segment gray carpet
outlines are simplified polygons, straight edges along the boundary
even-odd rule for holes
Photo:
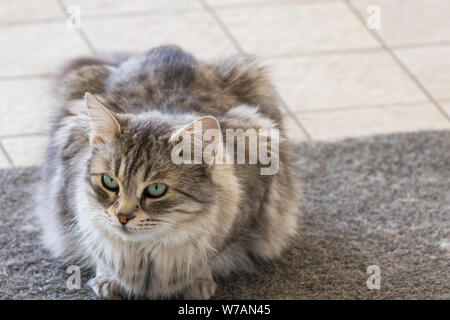
[[[381,136],[357,140],[347,140],[333,144],[314,142],[296,146],[297,169],[304,182],[304,201],[300,206],[304,213],[301,238],[279,261],[262,265],[258,273],[249,275],[237,275],[221,282],[216,298],[251,299],[450,299],[450,132],[429,132]],[[81,290],[73,291],[66,289],[65,280],[70,276],[64,272],[67,268],[50,259],[39,243],[37,224],[29,214],[31,186],[36,176],[36,168],[19,168],[0,171],[0,299],[89,299],[94,297],[85,284]],[[381,271],[381,286],[379,290],[369,290],[365,284],[369,275],[365,271],[369,265],[378,265]],[[88,274],[82,274],[84,283],[88,280]]]

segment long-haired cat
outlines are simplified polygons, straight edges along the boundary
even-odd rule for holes
[[[96,59],[79,60],[66,70],[58,82],[57,95],[60,102],[54,111],[50,142],[37,195],[37,213],[42,224],[44,242],[54,256],[95,269],[96,275],[89,283],[98,296],[104,298],[151,298],[180,297],[190,299],[209,299],[216,291],[215,278],[225,276],[231,272],[252,270],[258,262],[278,257],[297,233],[299,186],[291,168],[288,142],[280,127],[281,117],[276,93],[260,68],[248,58],[235,58],[212,64],[201,62],[176,46],[163,46],[115,65]],[[280,129],[277,174],[261,175],[261,164],[200,163],[175,165],[170,155],[176,143],[174,132],[191,134],[193,125],[201,124],[203,129],[216,129],[224,135],[227,129],[271,128]],[[213,142],[213,154],[223,152],[223,139]]]

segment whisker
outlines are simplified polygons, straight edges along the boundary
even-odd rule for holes
[[[216,232],[211,232],[201,229],[197,228],[193,226],[188,227],[191,228],[202,233],[204,233],[212,235],[219,236],[227,238],[235,238],[248,239],[251,237],[247,236],[234,236],[220,233]],[[178,226],[178,225],[172,222],[166,220],[160,219],[160,221],[169,225],[174,228],[177,228]]]

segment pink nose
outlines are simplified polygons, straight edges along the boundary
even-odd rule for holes
[[[128,221],[132,220],[135,217],[133,216],[128,214],[118,213],[117,215],[119,220],[122,225],[124,225],[128,223]]]

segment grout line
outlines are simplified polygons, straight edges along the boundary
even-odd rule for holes
[[[307,139],[307,141],[311,141],[312,139],[311,135],[309,133],[304,126],[297,117],[293,114],[291,110],[287,108],[285,108],[286,110],[285,114],[289,115],[299,127],[301,130],[303,134]],[[286,130],[287,130],[287,128],[283,128]]]
[[[155,14],[164,14],[173,13],[180,14],[184,13],[188,11],[198,11],[203,10],[201,6],[197,7],[189,6],[184,7],[180,7],[152,9],[144,9],[136,11],[115,12],[105,13],[94,13],[82,14],[82,19],[90,21],[95,20],[128,18],[137,17]],[[67,15],[66,8],[63,2],[61,5],[60,0],[56,0],[59,4],[60,8],[62,8],[64,16],[62,17],[53,17],[41,19],[27,20],[22,20],[0,21],[0,28],[5,28],[18,26],[25,25],[34,25],[47,24],[59,22],[65,22]]]
[[[219,25],[224,32],[234,45],[238,51],[242,54],[246,54],[246,53],[238,41],[227,27],[225,24],[212,7],[209,6],[205,0],[199,0],[202,4],[205,9],[209,12]]]
[[[278,54],[258,55],[265,59],[293,59],[301,57],[308,57],[332,55],[360,54],[369,53],[380,52],[384,49],[380,47],[360,47],[362,48],[341,49],[333,50],[307,51],[294,53]]]
[[[302,132],[306,137],[308,141],[311,141],[312,139],[311,135],[309,133],[303,125],[296,116],[294,112],[290,109],[284,100],[279,94],[278,97],[278,98],[281,104],[281,107],[286,111],[284,112],[283,112],[280,110],[282,113],[290,115],[293,119],[295,123],[299,126]]]
[[[323,4],[339,2],[342,0],[312,0],[299,2],[295,0],[286,0],[280,3],[280,0],[269,0],[267,1],[263,1],[259,3],[246,2],[244,1],[233,3],[218,4],[213,6],[215,8],[221,8],[230,9],[247,7],[251,7],[267,5],[269,6],[274,5],[294,5],[292,6],[299,5],[303,6],[318,4]]]
[[[199,11],[200,7],[188,7],[184,8],[178,8],[156,9],[145,9],[138,11],[134,11],[111,13],[97,13],[85,14],[82,16],[84,20],[92,21],[93,20],[115,19],[144,16],[154,14],[165,14],[172,12],[176,12],[177,14],[181,14],[187,11]],[[64,13],[64,17],[54,17],[42,19],[26,20],[22,20],[0,21],[0,28],[5,28],[21,26],[40,25],[55,23],[64,23],[67,18],[67,14],[64,7],[63,9]],[[54,0],[58,2],[60,0]]]
[[[83,15],[84,19],[89,21],[96,20],[103,20],[116,19],[127,18],[140,17],[150,15],[154,15],[171,13],[180,14],[187,12],[193,12],[198,11],[202,9],[202,7],[178,7],[176,8],[171,8],[149,9],[144,9],[137,11],[114,12],[106,13],[90,13]]]
[[[379,104],[365,105],[342,106],[323,108],[306,109],[302,110],[295,111],[295,114],[310,114],[328,112],[334,112],[354,110],[376,109],[381,108],[402,107],[413,106],[423,104],[428,104],[431,102],[428,100],[416,100],[418,101],[404,102],[395,102]]]
[[[90,40],[84,31],[85,30],[79,29],[77,30],[82,39],[83,39],[91,51],[95,56],[98,56],[98,52],[91,41]]]
[[[28,20],[20,20],[4,21],[0,21],[0,28],[7,28],[21,26],[46,25],[44,24],[58,23],[63,22],[65,21],[65,17],[53,17],[51,18],[40,19]]]
[[[395,53],[387,44],[381,36],[373,30],[370,30],[365,27],[366,26],[364,18],[358,10],[349,0],[344,0],[347,6],[360,21],[363,25],[371,34],[380,44],[391,57],[398,65],[410,78],[419,88],[425,95],[429,100],[439,111],[443,115],[445,119],[450,122],[450,117],[442,107],[432,95],[428,91],[425,87],[409,69],[401,60]]]
[[[390,47],[395,50],[410,49],[429,48],[433,48],[445,46],[450,46],[450,41],[436,41],[438,42],[420,43],[414,43],[399,45],[394,45]]]
[[[42,78],[46,79],[51,78],[55,76],[55,74],[54,74],[48,73],[50,74],[30,74],[6,76],[0,76],[0,81],[17,80],[24,80],[29,79]]]
[[[0,136],[1,141],[2,140],[7,139],[21,138],[30,137],[43,137],[48,136],[49,133],[47,132],[39,132],[35,133],[22,133],[18,134],[6,135]]]
[[[97,51],[83,30],[80,28],[81,29],[76,29],[77,32],[82,39],[88,47],[92,54],[95,54],[93,55],[97,56]],[[66,11],[66,7],[62,0],[54,0],[58,2],[59,6],[63,12],[67,20],[68,15]]]
[[[0,142],[0,153],[3,153],[7,160],[10,165],[14,167],[14,163],[4,147],[1,141]]]

